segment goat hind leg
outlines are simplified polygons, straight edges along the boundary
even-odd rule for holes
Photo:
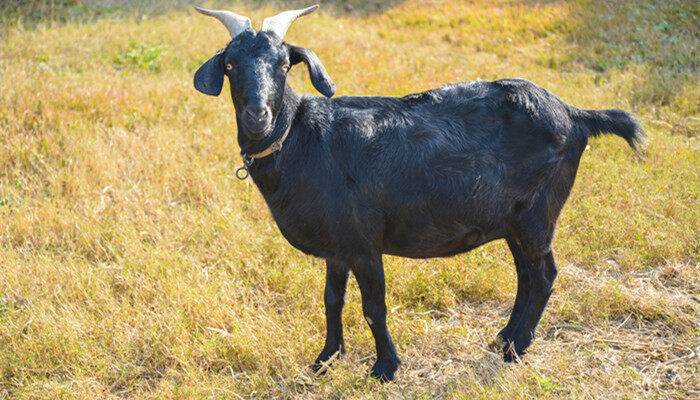
[[[522,311],[522,316],[512,335],[513,340],[503,348],[504,358],[505,361],[515,361],[522,355],[529,346],[534,338],[536,328],[538,324],[552,292],[552,286],[557,274],[557,270],[553,257],[552,252],[549,251],[543,255],[538,257],[529,257],[531,267],[530,271],[531,287],[531,292],[526,306]]]
[[[513,308],[511,312],[509,320],[505,328],[500,331],[491,346],[492,347],[499,350],[504,349],[511,345],[515,339],[514,334],[523,317],[523,312],[529,302],[532,289],[530,277],[531,266],[529,261],[515,239],[508,238],[507,242],[513,256],[515,266],[517,275],[517,291]]]

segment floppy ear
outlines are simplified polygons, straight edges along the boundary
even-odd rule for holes
[[[224,77],[223,58],[224,51],[220,50],[197,70],[194,76],[194,87],[199,91],[207,95],[218,96],[222,90]]]
[[[335,93],[335,85],[317,56],[310,49],[289,45],[290,55],[290,63],[293,65],[303,61],[307,65],[311,81],[313,85],[319,92],[327,97],[332,97]]]

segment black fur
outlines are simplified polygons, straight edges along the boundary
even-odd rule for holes
[[[461,83],[403,97],[346,97],[332,98],[299,96],[283,79],[273,79],[263,99],[273,106],[275,121],[266,137],[256,141],[240,133],[246,129],[239,121],[239,141],[243,154],[262,150],[291,127],[282,151],[253,162],[249,172],[262,193],[283,236],[298,250],[327,259],[327,280],[324,298],[328,326],[326,343],[313,368],[317,369],[337,351],[343,352],[341,313],[348,273],[355,274],[362,294],[363,310],[376,341],[377,359],[371,374],[383,380],[392,379],[400,361],[386,327],[385,289],[382,254],[419,258],[454,256],[496,239],[506,239],[513,255],[518,275],[517,299],[507,326],[500,333],[498,343],[506,361],[522,355],[530,343],[556,277],[556,268],[550,248],[556,221],[572,187],[580,159],[589,137],[605,131],[625,137],[632,146],[641,138],[641,127],[626,113],[616,110],[584,111],[567,104],[548,91],[523,79]],[[235,110],[245,107],[247,99],[256,99],[262,94],[248,91],[270,78],[267,69],[289,54],[291,46],[254,38],[233,41],[225,53],[229,60],[252,70],[243,71],[248,84],[240,84],[241,78],[230,75]],[[326,73],[317,66],[311,76],[315,86],[326,95],[332,94],[330,88],[315,81]],[[306,60],[320,65],[315,56]]]

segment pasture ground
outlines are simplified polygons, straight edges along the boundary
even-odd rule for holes
[[[386,259],[390,329],[404,362],[395,383],[382,385],[366,377],[375,347],[362,316],[357,284],[351,280],[344,317],[348,354],[321,377],[313,377],[308,367],[323,345],[323,262],[296,251],[282,238],[255,187],[232,176],[240,162],[228,88],[219,99],[197,94],[191,83],[194,70],[227,42],[227,33],[217,22],[194,13],[187,1],[64,0],[6,1],[0,3],[0,378],[0,399],[348,398],[468,399],[555,398],[698,398],[699,392],[700,238],[699,81],[700,7],[695,0],[477,1],[325,1],[320,12],[303,18],[291,28],[286,40],[315,50],[336,82],[339,95],[373,94],[403,95],[455,81],[520,77],[532,80],[580,108],[627,108],[640,118],[649,136],[644,158],[636,156],[619,137],[592,140],[584,156],[573,192],[562,214],[553,248],[561,272],[531,351],[520,364],[505,364],[487,346],[506,322],[515,292],[515,272],[505,244],[497,241],[460,257],[430,260]],[[309,2],[203,1],[206,6],[230,9],[251,17],[257,28],[265,16]],[[297,91],[313,94],[305,69],[295,67],[289,78]]]

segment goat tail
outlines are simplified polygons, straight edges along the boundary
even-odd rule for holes
[[[634,150],[639,151],[639,147],[643,144],[646,137],[644,132],[638,121],[629,113],[625,111],[616,109],[610,109],[606,110],[581,110],[575,118],[583,128],[583,130],[588,137],[596,137],[602,134],[615,134],[625,139]]]

